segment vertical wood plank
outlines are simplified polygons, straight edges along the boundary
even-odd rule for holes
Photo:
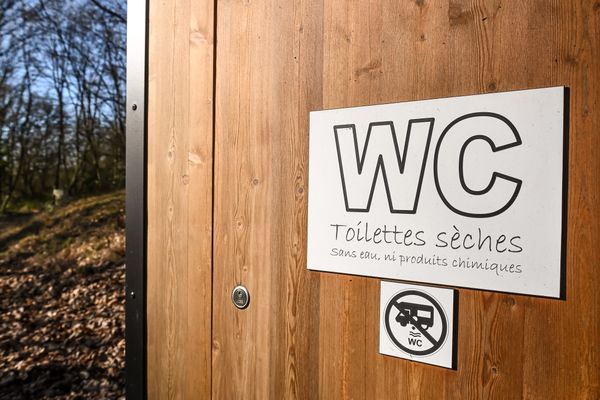
[[[583,398],[600,398],[600,355],[596,344],[600,336],[600,292],[600,277],[596,272],[600,251],[598,244],[600,237],[600,158],[595,150],[600,146],[600,117],[596,111],[600,103],[600,1],[556,2],[549,16],[557,26],[556,51],[552,60],[554,73],[558,79],[568,82],[571,89],[569,167],[569,209],[566,302],[532,302],[525,321],[525,329],[539,334],[524,337],[528,352],[524,365],[524,398],[557,397],[556,386],[563,386],[563,390],[558,392],[564,397]],[[548,385],[547,378],[552,377],[556,385]]]
[[[213,106],[213,53],[214,1],[201,1],[178,0],[168,2],[150,1],[148,164],[148,391],[150,399],[185,399],[206,398],[210,396],[211,372],[212,188]]]
[[[306,190],[308,138],[306,134],[308,127],[307,110],[321,108],[320,80],[322,56],[317,43],[322,39],[321,1],[308,1],[296,4],[277,1],[226,1],[218,3],[218,34],[216,94],[215,183],[214,309],[213,398],[298,398],[309,399],[318,396],[318,349],[319,295],[318,276],[309,274],[305,267]],[[252,300],[248,309],[239,311],[234,308],[229,297],[232,288],[239,283],[247,285]]]

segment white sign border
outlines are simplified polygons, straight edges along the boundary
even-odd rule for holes
[[[568,212],[568,181],[569,159],[570,124],[570,88],[566,86],[556,86],[550,87],[532,88],[493,93],[462,95],[419,100],[415,100],[349,107],[324,109],[311,111],[310,114],[323,111],[330,111],[350,109],[356,109],[398,104],[415,103],[458,98],[475,98],[480,96],[559,89],[563,90],[562,138],[562,164],[561,169],[562,173],[560,177],[562,190],[561,201],[560,232],[561,230],[560,266],[558,287],[558,292],[552,293],[537,293],[525,291],[500,289],[484,286],[471,285],[467,284],[463,285],[452,282],[434,280],[413,279],[395,274],[372,274],[356,272],[348,272],[344,267],[315,265],[310,262],[310,252],[307,248],[307,268],[311,270],[348,275],[360,276],[384,279],[401,280],[413,283],[430,284],[453,288],[464,288],[491,292],[524,295],[535,297],[547,298],[566,299],[566,288],[567,264],[566,260],[567,246]],[[310,169],[309,167],[308,219],[310,222]],[[310,231],[307,236],[307,247],[310,245]],[[309,134],[309,149],[311,139]]]
[[[426,364],[453,370],[457,370],[458,366],[458,324],[459,292],[457,289],[432,286],[415,285],[410,283],[387,281],[380,281],[380,312],[379,335],[379,353],[385,356],[389,356]],[[447,333],[443,343],[440,348],[429,355],[416,356],[406,353],[395,345],[389,336],[385,324],[385,315],[386,307],[393,296],[411,290],[425,293],[431,296],[441,305],[447,320]]]

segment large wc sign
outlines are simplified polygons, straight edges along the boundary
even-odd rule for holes
[[[561,253],[563,246],[563,157],[566,91],[563,87],[550,88],[310,112],[310,133],[308,244],[308,269],[554,297],[561,296]]]

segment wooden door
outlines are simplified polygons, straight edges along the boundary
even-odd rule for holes
[[[600,261],[600,156],[600,2],[590,0],[516,1],[484,0],[285,0],[150,0],[148,196],[148,388],[150,399],[442,399],[526,399],[600,398],[600,275],[597,268]],[[566,300],[560,300],[460,289],[457,370],[450,370],[378,355],[379,279],[307,271],[306,267],[308,112],[314,110],[541,87],[567,85],[570,91]],[[251,302],[247,310],[236,310],[230,300],[231,289],[240,282],[250,290]]]

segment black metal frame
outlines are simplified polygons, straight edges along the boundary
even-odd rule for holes
[[[126,396],[128,400],[142,400],[147,398],[147,373],[146,369],[147,347],[146,334],[147,330],[146,313],[146,260],[147,226],[147,87],[148,21],[148,0],[128,0],[127,25],[127,98],[126,159],[126,330],[125,334],[126,350]]]

